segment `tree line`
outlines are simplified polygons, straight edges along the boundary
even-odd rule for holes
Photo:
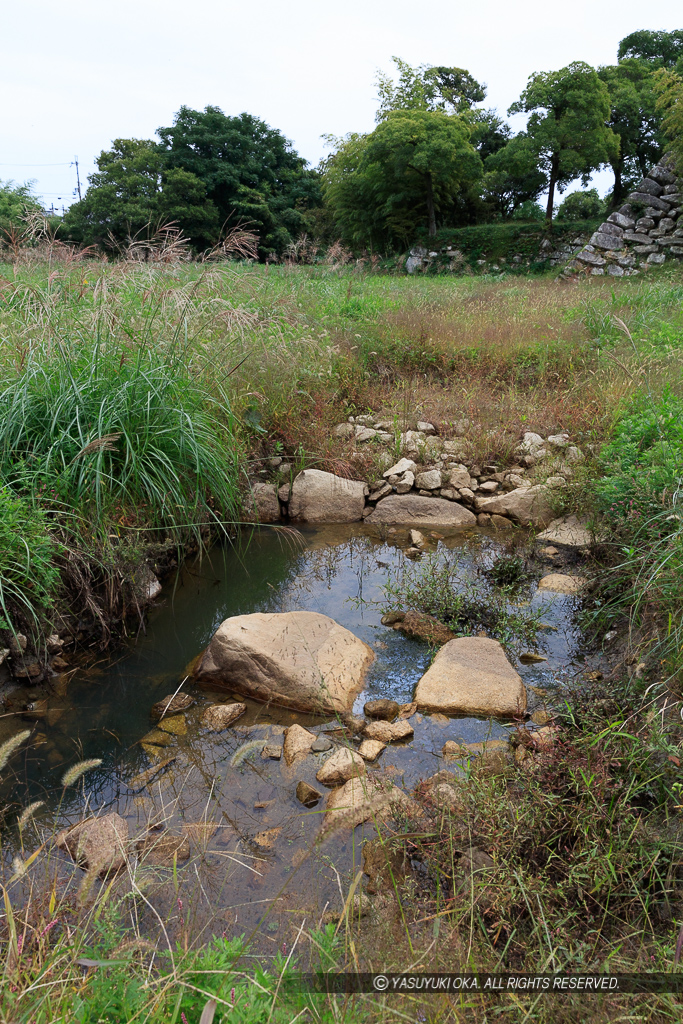
[[[579,60],[557,71],[532,73],[521,96],[506,112],[528,114],[526,129],[516,133],[497,111],[485,107],[486,87],[463,68],[423,65],[416,68],[395,57],[396,78],[378,74],[379,103],[373,132],[327,138],[331,154],[313,170],[280,132],[249,113],[230,117],[214,105],[200,111],[182,106],[170,126],[157,129],[157,140],[117,139],[98,158],[85,196],[66,212],[59,235],[83,244],[106,246],[173,221],[200,251],[215,245],[228,226],[245,225],[258,235],[260,258],[276,258],[304,232],[326,241],[337,237],[354,248],[381,251],[403,248],[424,234],[433,239],[439,229],[500,220],[543,218],[550,227],[558,194],[578,178],[586,186],[593,171],[610,166],[615,180],[606,204],[617,208],[637,181],[669,146],[683,159],[683,29],[670,32],[641,30],[620,41],[615,64],[594,68]],[[595,190],[568,195],[559,209],[568,216],[598,216],[603,206]],[[6,210],[27,197],[25,186],[0,185],[0,222],[7,219]],[[537,200],[547,193],[545,215]]]

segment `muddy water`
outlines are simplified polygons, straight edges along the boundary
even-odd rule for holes
[[[232,730],[212,735],[199,727],[199,716],[213,696],[187,682],[183,689],[196,697],[197,704],[186,714],[186,732],[171,738],[166,751],[177,759],[149,786],[130,785],[133,779],[153,763],[139,743],[150,729],[149,706],[178,688],[189,662],[202,650],[221,621],[234,614],[305,609],[329,615],[367,642],[377,655],[355,709],[371,698],[388,697],[407,703],[432,656],[427,646],[381,625],[387,576],[405,564],[406,530],[382,537],[361,526],[303,529],[298,538],[268,530],[254,536],[244,550],[220,549],[183,572],[151,613],[145,634],[115,659],[58,678],[48,698],[48,713],[37,721],[33,735],[2,784],[2,804],[12,803],[17,810],[34,800],[46,801],[35,823],[37,832],[83,817],[84,806],[115,810],[129,820],[131,835],[161,823],[173,831],[192,824],[192,857],[170,882],[170,869],[140,867],[137,879],[172,932],[255,933],[266,950],[289,937],[293,921],[304,913],[313,924],[328,905],[336,907],[360,863],[360,843],[372,826],[337,833],[317,847],[324,803],[308,811],[295,800],[296,783],[302,779],[324,791],[314,776],[326,754],[315,754],[289,768],[284,761],[263,760],[258,749],[231,765],[237,749],[254,740],[281,744],[284,727],[296,721],[341,743],[333,731],[338,723],[254,704]],[[466,743],[507,736],[510,724],[474,718],[444,718],[417,714],[410,720],[416,732],[411,742],[388,747],[368,772],[379,771],[407,789],[444,766],[439,751],[448,738]],[[579,639],[572,624],[573,600],[536,593],[533,584],[521,599],[531,610],[541,606],[546,629],[537,648],[548,660],[536,666],[516,665],[528,686],[531,706],[561,699],[563,679],[580,669]],[[510,541],[477,529],[455,532],[432,544],[437,554],[458,558],[464,579],[491,560]],[[62,791],[60,781],[64,770],[80,758],[102,757],[102,766],[86,776],[81,786]],[[37,694],[14,693],[9,711]],[[14,832],[4,833],[3,850],[12,856]],[[9,715],[1,726],[16,732],[18,718]],[[80,874],[65,857],[62,871]]]

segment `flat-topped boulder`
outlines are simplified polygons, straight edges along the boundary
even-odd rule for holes
[[[395,494],[387,497],[378,502],[373,512],[367,517],[366,522],[373,524],[391,524],[398,525],[417,524],[459,527],[476,525],[476,516],[457,502],[435,497],[427,497],[414,494]]]
[[[467,714],[500,717],[512,716],[526,710],[526,691],[521,678],[508,660],[500,643],[489,638],[477,637],[462,637],[450,641],[441,648],[427,671],[418,682],[415,697],[420,710],[450,714]]]
[[[262,482],[255,482],[252,486],[250,495],[244,510],[246,516],[254,518],[256,522],[263,523],[275,522],[280,520],[280,507],[277,490],[274,484]]]
[[[349,480],[324,471],[307,469],[297,475],[293,483],[288,509],[290,519],[323,523],[343,523],[361,521],[365,506],[365,484],[361,481]]]
[[[281,613],[259,613],[232,617],[225,620],[213,636],[196,669],[196,681],[214,690],[225,690],[263,702],[311,713],[334,714],[348,709],[362,685],[365,673],[374,658],[371,648],[348,630],[327,616],[314,612],[297,611]]]
[[[589,547],[592,542],[591,534],[585,523],[575,515],[565,517],[553,520],[549,525],[547,529],[538,535],[537,540],[549,544],[571,548],[580,548]]]
[[[477,509],[480,513],[495,514],[508,517],[523,526],[545,526],[551,521],[553,512],[551,502],[550,488],[542,484],[525,487],[519,487],[507,493],[477,501]]]

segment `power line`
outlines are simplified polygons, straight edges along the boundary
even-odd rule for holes
[[[39,164],[16,162],[0,162],[0,166],[27,167],[43,167],[66,166],[72,166],[72,163],[37,163]]]

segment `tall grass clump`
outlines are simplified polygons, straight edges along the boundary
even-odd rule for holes
[[[0,629],[10,629],[14,620],[35,624],[39,616],[49,609],[58,578],[54,557],[59,547],[48,531],[47,515],[29,501],[14,494],[5,486],[0,491]]]
[[[6,373],[0,388],[0,474],[15,491],[61,504],[94,525],[120,520],[128,509],[136,509],[148,526],[176,533],[234,519],[237,500],[238,452],[230,403],[221,381],[205,385],[180,347],[155,345],[151,339],[136,343],[116,339],[76,338],[31,348],[20,373]]]

